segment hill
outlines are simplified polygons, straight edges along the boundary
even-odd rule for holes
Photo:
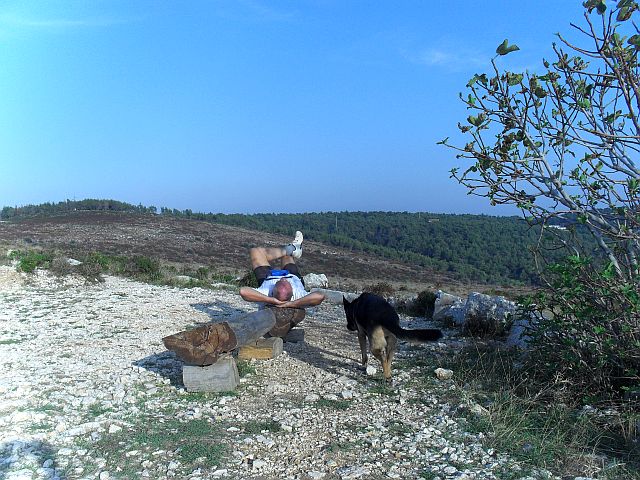
[[[291,234],[266,233],[250,229],[195,220],[168,215],[99,211],[72,211],[64,214],[21,218],[0,222],[0,244],[6,248],[38,248],[58,250],[72,256],[96,251],[119,255],[143,255],[152,257],[186,270],[206,266],[217,272],[241,275],[249,271],[248,248],[263,244],[280,245],[291,240]],[[333,288],[358,289],[378,282],[388,282],[397,289],[401,288],[411,291],[443,289],[462,294],[471,290],[491,292],[495,290],[495,285],[460,280],[444,272],[346,248],[336,247],[306,238],[304,255],[300,261],[303,272],[326,273]]]
[[[256,214],[252,215],[199,213],[187,209],[182,211],[163,207],[159,210],[163,217],[204,221],[289,236],[296,230],[303,230],[307,239],[362,254],[373,255],[417,267],[423,267],[452,279],[468,282],[503,284],[535,284],[537,279],[530,249],[538,239],[538,229],[532,229],[519,217],[496,217],[484,215],[464,215],[394,212],[332,212],[293,214]],[[18,207],[4,207],[1,212],[1,218],[14,220],[61,214],[82,210],[130,213],[157,213],[157,207],[137,206],[112,200],[87,199],[80,201],[70,201]]]

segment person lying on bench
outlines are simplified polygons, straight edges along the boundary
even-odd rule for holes
[[[286,308],[304,308],[319,305],[326,297],[320,292],[309,293],[305,290],[302,278],[295,260],[302,256],[303,234],[298,230],[292,243],[282,247],[255,247],[250,249],[250,256],[253,270],[259,284],[259,288],[244,287],[240,288],[240,295],[245,301],[261,303],[260,308],[269,305]],[[271,262],[280,260],[280,269],[274,270],[271,266]]]

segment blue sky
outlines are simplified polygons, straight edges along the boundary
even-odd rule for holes
[[[555,32],[569,32],[569,22],[581,22],[581,0],[458,2],[313,0],[283,1],[240,0],[182,1],[81,0],[48,1],[4,0],[0,10],[0,206],[89,198],[110,198],[133,203],[208,212],[241,213],[375,210],[456,213],[518,214],[506,207],[489,207],[487,200],[471,197],[448,176],[450,168],[462,165],[451,151],[435,144],[440,139],[457,134],[456,124],[468,116],[458,96],[472,74],[488,71],[496,48],[506,37],[522,49],[501,60],[506,68],[538,70],[543,56],[549,59]]]

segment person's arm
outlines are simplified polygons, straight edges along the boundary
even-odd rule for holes
[[[319,292],[312,292],[296,300],[282,303],[276,306],[286,308],[301,308],[310,307],[318,305],[324,301],[325,295]]]
[[[246,301],[253,302],[263,302],[263,303],[277,306],[281,306],[284,302],[277,299],[263,294],[253,288],[249,287],[242,287],[240,290],[240,294],[242,298]]]

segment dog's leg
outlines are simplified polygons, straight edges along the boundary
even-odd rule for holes
[[[386,338],[386,363],[388,370],[388,376],[384,376],[389,380],[391,376],[391,370],[392,362],[397,346],[397,338],[394,334],[389,334]]]
[[[366,331],[358,326],[358,338],[361,351],[362,364],[366,369],[368,360],[367,349],[367,338]]]
[[[372,332],[370,337],[371,347],[371,352],[381,363],[385,380],[390,381],[391,377],[391,371],[390,366],[387,360],[387,343],[383,329],[379,327]]]

